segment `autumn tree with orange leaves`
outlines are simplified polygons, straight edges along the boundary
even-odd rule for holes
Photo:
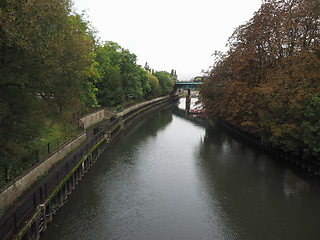
[[[318,0],[265,0],[261,7],[247,23],[238,27],[230,38],[228,43],[229,49],[226,54],[220,53],[216,54],[217,59],[212,69],[208,74],[208,79],[202,87],[201,93],[205,107],[209,115],[221,118],[246,131],[257,134],[265,141],[276,145],[284,150],[298,153],[303,151],[317,155],[315,151],[319,151],[315,146],[311,146],[308,138],[315,137],[307,134],[306,124],[302,124],[310,113],[310,107],[314,102],[314,98],[320,95],[320,4]],[[320,131],[312,133],[320,138]]]

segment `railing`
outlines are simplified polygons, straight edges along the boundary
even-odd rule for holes
[[[77,150],[58,165],[44,177],[39,185],[33,190],[23,197],[23,201],[19,202],[0,219],[0,239],[11,239],[15,237],[26,239],[31,239],[36,238],[45,227],[43,226],[45,219],[55,211],[52,203],[54,205],[67,195],[65,193],[70,191],[70,181],[73,183],[79,181],[79,174],[85,174],[82,171],[87,168],[89,162],[95,161],[108,142],[117,136],[121,130],[121,125],[127,126],[135,120],[141,114],[159,105],[171,102],[174,98],[167,98],[144,105],[119,118],[115,118],[109,124],[99,124],[96,128],[97,130],[92,137],[83,144],[81,148]],[[47,203],[45,212],[39,210],[39,204]]]
[[[99,142],[103,137],[105,133],[103,129],[89,142],[84,145],[70,156],[61,164],[57,166],[55,170],[46,176],[42,184],[36,188],[33,193],[25,197],[24,201],[17,206],[12,213],[6,214],[0,221],[0,239],[12,239],[13,236],[22,231],[25,226],[25,223],[33,217],[37,210],[37,206],[45,200],[56,187],[60,182],[60,181],[66,177],[70,170],[76,166],[81,158],[87,154],[89,150]]]
[[[73,137],[82,131],[81,127],[78,127],[68,132],[65,136],[63,136],[56,138],[49,142],[45,143],[37,149],[30,152],[30,154],[26,155],[21,158],[13,160],[8,163],[4,160],[0,165],[0,190],[5,185],[12,181],[17,177],[21,175],[24,171],[38,163],[42,159],[58,148]]]

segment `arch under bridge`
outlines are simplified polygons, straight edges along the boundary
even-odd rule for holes
[[[183,89],[188,91],[187,95],[186,96],[186,110],[188,113],[190,109],[191,99],[191,90],[201,90],[199,89],[200,85],[204,82],[194,82],[188,81],[190,82],[175,82],[175,83],[174,87],[175,91],[179,89]]]

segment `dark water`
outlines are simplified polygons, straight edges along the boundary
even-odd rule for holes
[[[77,187],[66,204],[56,215],[41,239],[92,239],[137,240],[152,239],[158,240],[237,239],[320,239],[320,182],[280,163],[271,157],[248,146],[229,136],[217,127],[209,127],[189,121],[168,109],[146,119],[137,126],[120,136],[102,156]]]

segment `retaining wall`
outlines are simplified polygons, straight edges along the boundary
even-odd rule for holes
[[[47,172],[56,164],[68,154],[75,149],[86,140],[86,134],[87,133],[83,132],[74,139],[67,142],[54,151],[40,162],[30,169],[25,174],[20,177],[11,185],[2,192],[0,196],[0,203],[3,211],[6,211],[15,200],[20,196],[32,185],[37,181],[39,177],[43,176],[43,174]]]
[[[105,118],[105,110],[103,109],[98,111],[87,115],[81,118],[80,117],[80,121],[84,124],[84,129],[86,129],[91,126],[96,124],[97,123],[101,121]]]
[[[63,206],[69,195],[77,184],[98,158],[111,141],[117,137],[126,127],[142,117],[170,104],[174,101],[178,100],[178,96],[171,96],[156,99],[134,106],[121,113],[115,118],[113,122],[108,122],[108,125],[104,122],[98,124],[95,128],[96,130],[93,136],[88,136],[85,144],[61,161],[39,182],[33,188],[33,189],[16,204],[17,206],[0,219],[0,239],[39,239],[40,233],[46,229],[48,223],[59,208]]]
[[[285,151],[276,146],[266,142],[263,142],[260,137],[249,133],[237,128],[229,123],[220,119],[219,118],[218,124],[230,133],[255,146],[266,152],[275,156],[280,159],[284,160],[297,166],[315,175],[320,175],[320,162],[315,159],[311,159],[303,158],[303,155],[298,156],[288,151]]]

